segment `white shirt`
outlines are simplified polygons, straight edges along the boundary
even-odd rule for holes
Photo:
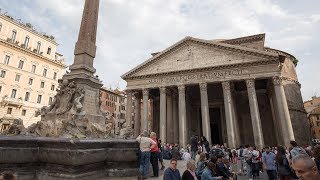
[[[156,141],[155,143],[151,138],[146,137],[142,137],[139,135],[136,139],[140,144],[140,150],[143,152],[151,151],[149,150],[151,149],[156,145]]]

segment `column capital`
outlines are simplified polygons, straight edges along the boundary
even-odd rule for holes
[[[247,88],[255,88],[255,80],[253,79],[249,79],[245,80],[246,82]]]
[[[207,83],[199,83],[200,91],[207,91]]]
[[[230,83],[229,81],[226,81],[222,82],[223,91],[224,90],[228,90],[228,92],[231,88]]]
[[[149,89],[142,89],[143,96],[145,96],[149,95]]]
[[[179,85],[178,88],[179,94],[184,93],[185,93],[185,85]]]
[[[282,85],[282,81],[281,77],[277,76],[273,76],[275,77],[272,77],[272,81],[275,86],[277,86]]]
[[[160,94],[166,94],[166,87],[159,87]]]

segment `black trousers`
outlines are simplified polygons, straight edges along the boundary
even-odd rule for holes
[[[151,152],[150,162],[151,162],[152,167],[153,171],[153,175],[156,177],[160,176],[159,175],[159,167],[158,163],[159,157],[159,152]]]
[[[276,170],[267,170],[268,179],[271,180],[277,180],[277,174]]]

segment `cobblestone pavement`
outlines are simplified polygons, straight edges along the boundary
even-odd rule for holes
[[[179,170],[181,175],[182,175],[186,168],[185,166],[185,162],[179,159],[177,167]],[[159,177],[152,177],[148,178],[148,180],[162,180],[163,178],[163,174],[164,170],[159,170]],[[127,177],[129,178],[107,178],[105,179],[116,180],[133,180],[138,178],[129,177],[131,178]],[[268,179],[266,173],[260,173],[260,177],[255,179],[263,180]],[[242,175],[238,175],[238,180],[247,180],[248,178],[246,176]],[[169,160],[164,160],[164,165],[165,163],[166,168],[169,167]],[[237,172],[238,170],[236,165],[233,165],[233,169]],[[149,169],[150,173],[151,177],[152,176],[152,169]]]

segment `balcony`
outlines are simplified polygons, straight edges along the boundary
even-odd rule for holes
[[[21,98],[15,99],[17,98],[13,98],[6,96],[5,95],[2,99],[1,104],[2,106],[6,106],[10,105],[15,106],[19,108],[21,108],[24,104],[23,100]]]

